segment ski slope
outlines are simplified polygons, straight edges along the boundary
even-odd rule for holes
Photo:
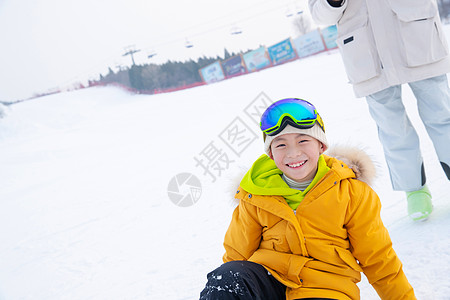
[[[393,192],[374,124],[370,117],[364,99],[356,99],[347,80],[338,52],[332,51],[244,76],[193,89],[158,95],[137,95],[112,87],[100,87],[53,95],[9,106],[0,121],[0,300],[39,299],[197,299],[206,281],[206,274],[221,264],[223,237],[236,203],[233,196],[241,176],[263,152],[262,138],[255,123],[245,113],[248,106],[263,98],[274,100],[286,97],[300,97],[311,101],[316,105],[324,120],[330,145],[344,144],[362,147],[377,163],[378,176],[373,188],[377,191],[383,204],[382,217],[418,299],[450,299],[450,234],[450,206],[449,185],[418,116],[413,95],[408,87],[404,87],[404,102],[420,136],[429,187],[433,194],[434,212],[427,222],[414,223],[407,217],[405,196],[400,192]],[[174,204],[168,194],[171,180],[179,173],[190,173],[200,180],[201,188],[194,205],[185,208]],[[255,137],[236,154],[222,139],[237,119],[245,124]],[[222,169],[211,169],[210,175],[198,163],[214,145],[222,157]],[[379,299],[372,288],[365,279],[359,284],[362,299]],[[179,192],[183,194],[190,192],[184,187]]]

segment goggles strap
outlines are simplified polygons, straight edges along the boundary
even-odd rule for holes
[[[308,125],[302,125],[295,122],[291,117],[287,116],[285,116],[281,122],[278,129],[274,131],[269,133],[264,133],[269,136],[273,136],[278,134],[284,130],[284,128],[288,125],[290,125],[296,128],[303,129],[307,129],[311,128],[315,125],[316,121],[315,119],[312,124]]]

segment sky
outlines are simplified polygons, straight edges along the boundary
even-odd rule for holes
[[[295,34],[292,24],[292,18],[286,17],[287,12],[304,11],[307,15],[307,8],[304,0],[261,0],[237,1],[197,0],[189,1],[175,0],[159,1],[137,0],[0,0],[0,87],[0,101],[8,101],[26,98],[36,94],[67,88],[78,82],[84,83],[91,79],[98,79],[100,73],[106,74],[109,67],[115,71],[133,64],[130,56],[123,56],[129,49],[140,50],[133,55],[136,64],[155,63],[163,63],[169,60],[185,61],[203,56],[222,56],[226,47],[230,52],[257,48],[261,45],[269,46]],[[230,31],[235,27],[240,28],[243,33],[233,36]],[[186,41],[192,43],[192,48],[185,48]],[[153,53],[157,53],[150,60],[148,56]]]

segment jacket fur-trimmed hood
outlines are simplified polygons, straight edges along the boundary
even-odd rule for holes
[[[370,156],[363,150],[359,148],[355,147],[347,146],[335,146],[326,151],[325,155],[338,159],[345,163],[348,167],[352,169],[355,174],[357,179],[371,185],[376,177],[376,168],[374,163]]]

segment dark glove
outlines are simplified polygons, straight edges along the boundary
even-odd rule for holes
[[[341,7],[344,2],[344,0],[327,0],[330,5],[334,7]]]

